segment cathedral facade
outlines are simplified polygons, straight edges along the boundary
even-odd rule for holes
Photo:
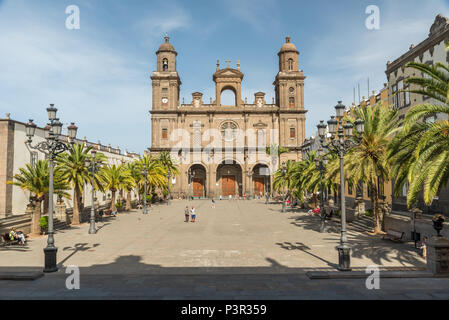
[[[265,101],[265,92],[255,92],[253,101],[242,100],[241,88],[244,75],[241,71],[239,61],[236,68],[231,68],[227,60],[227,67],[221,68],[218,61],[213,75],[216,91],[215,100],[204,101],[202,92],[194,92],[190,103],[180,102],[181,80],[176,67],[177,53],[167,36],[157,52],[157,70],[152,73],[151,147],[149,151],[150,155],[155,155],[163,151],[170,151],[173,160],[179,164],[180,175],[171,178],[170,185],[172,198],[189,196],[213,198],[224,197],[248,197],[259,196],[271,191],[272,185],[271,173],[287,160],[301,161],[301,147],[305,137],[304,81],[305,77],[299,67],[299,52],[288,36],[278,53],[279,61],[279,70],[273,82],[275,93],[274,101]],[[231,90],[235,98],[234,105],[222,105],[221,100],[222,93],[227,90]],[[288,152],[278,155],[278,147],[287,148]],[[266,147],[271,147],[269,154]]]

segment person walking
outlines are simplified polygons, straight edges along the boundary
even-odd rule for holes
[[[212,208],[215,208],[215,201],[216,200],[212,199]]]
[[[188,206],[186,206],[185,211],[185,222],[189,222],[189,218],[190,214]]]
[[[195,209],[192,205],[191,212],[191,222],[192,222],[194,223],[196,218],[196,214]]]

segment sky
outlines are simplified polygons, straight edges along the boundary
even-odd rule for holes
[[[193,0],[187,1],[101,0],[0,0],[0,119],[10,112],[12,119],[24,122],[32,118],[37,125],[44,126],[47,121],[46,107],[53,102],[58,109],[58,116],[65,126],[74,121],[79,128],[78,137],[142,154],[150,145],[151,73],[155,70],[156,52],[166,33],[178,53],[177,66],[182,83],[180,96],[190,103],[192,91],[203,92],[203,100],[208,104],[210,96],[215,100],[215,88],[212,76],[215,71],[217,58],[223,67],[227,58],[233,68],[239,58],[244,78],[242,84],[242,97],[248,97],[248,102],[253,101],[255,92],[262,91],[266,93],[266,101],[271,103],[274,92],[273,83],[278,67],[278,52],[288,34],[300,53],[299,64],[305,75],[306,138],[315,134],[319,120],[328,120],[338,100],[349,106],[353,101],[353,88],[360,84],[362,97],[368,95],[367,78],[370,82],[370,90],[380,91],[386,81],[385,69],[388,60],[393,61],[408,50],[411,44],[417,44],[425,39],[437,14],[449,15],[449,0],[385,0],[381,1],[345,0],[288,1],[284,0]],[[76,4],[80,13],[80,29],[66,29],[66,7]],[[369,30],[364,24],[369,15],[365,11],[369,5],[378,5],[380,24],[378,30]]]

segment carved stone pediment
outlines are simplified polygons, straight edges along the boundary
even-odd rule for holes
[[[243,77],[243,73],[235,69],[227,68],[226,69],[222,69],[214,73],[213,77],[214,81],[215,79],[224,78],[238,78],[242,79]]]
[[[260,119],[259,122],[253,125],[253,127],[260,129],[268,127],[268,125],[262,122],[261,121]]]

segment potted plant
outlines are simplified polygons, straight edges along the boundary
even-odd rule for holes
[[[445,218],[442,214],[438,214],[438,213],[434,215],[432,219],[434,229],[437,231],[437,236],[440,237],[441,237],[440,232],[443,228],[443,224],[445,220]]]
[[[40,223],[41,230],[41,234],[46,234],[48,227],[48,216],[42,216],[40,219],[39,223]]]

